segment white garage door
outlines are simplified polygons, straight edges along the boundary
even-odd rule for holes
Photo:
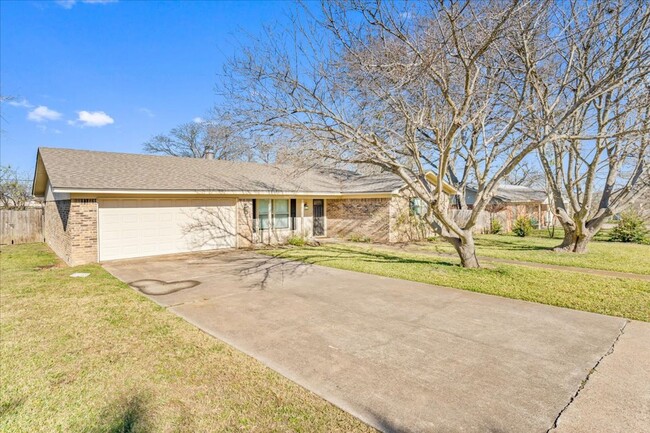
[[[99,201],[98,225],[99,229],[99,261],[224,248],[236,247],[235,222],[235,199],[107,199]]]

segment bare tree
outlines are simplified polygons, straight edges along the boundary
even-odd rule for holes
[[[513,185],[524,186],[537,189],[544,189],[545,185],[545,175],[542,168],[528,161],[524,161],[516,167],[505,177],[505,181],[509,184]]]
[[[344,2],[323,3],[320,11],[305,10],[306,22],[295,21],[292,28],[279,35],[271,32],[254,47],[244,47],[227,69],[228,96],[237,101],[241,121],[247,120],[262,133],[281,133],[297,147],[307,148],[322,159],[348,164],[377,166],[400,176],[412,192],[429,204],[424,219],[445,239],[452,243],[458,252],[463,266],[478,267],[472,232],[479,212],[484,209],[497,182],[511,167],[494,172],[494,161],[514,166],[529,150],[520,140],[510,139],[509,131],[521,120],[516,101],[522,101],[526,86],[526,74],[511,74],[509,67],[512,60],[507,57],[508,34],[514,34],[511,18],[524,10],[515,2],[496,2],[458,5]],[[459,224],[450,215],[450,201],[442,186],[458,170],[468,179],[472,176],[479,184],[478,200],[469,220]],[[438,182],[431,183],[425,177],[428,171],[436,171]]]
[[[155,136],[144,144],[145,152],[175,156],[198,158],[204,158],[208,152],[212,152],[215,159],[230,160],[237,160],[245,156],[244,142],[229,114],[214,110],[210,119],[186,123],[173,128],[168,134],[162,134]]]
[[[537,73],[572,69],[555,41],[564,31],[552,14],[564,4],[494,0],[483,2],[420,2],[416,3],[324,1],[318,11],[307,5],[295,18],[291,28],[278,31],[270,28],[265,38],[244,46],[226,68],[223,90],[236,105],[234,109],[239,120],[262,134],[279,134],[296,147],[307,148],[322,159],[350,164],[378,166],[401,177],[412,193],[429,204],[424,219],[442,238],[454,245],[464,267],[478,267],[472,231],[481,212],[486,208],[499,183],[532,152],[563,135],[571,116],[611,88],[612,76],[620,78],[628,69],[604,65],[589,86],[575,90],[575,103],[565,105],[541,128],[531,120]],[[477,185],[476,200],[467,220],[460,222],[451,217],[450,200],[442,187],[446,180],[461,192],[469,182]],[[562,95],[571,89],[571,82],[560,74],[556,89]],[[435,175],[435,182],[425,176],[431,170]],[[548,57],[560,65],[549,65]],[[526,132],[533,125],[535,133]]]
[[[15,99],[15,97],[10,95],[0,95],[0,122],[5,121],[5,119],[1,111],[2,106],[5,102],[9,102]],[[0,134],[4,134],[5,130],[3,130],[0,126]]]
[[[31,198],[31,192],[30,183],[19,175],[17,171],[9,165],[5,166],[0,166],[0,205],[2,208],[19,209],[24,209]]]
[[[533,96],[536,109],[532,114],[528,131],[536,131],[530,139],[537,140],[557,117],[565,115],[567,107],[580,105],[580,109],[571,111],[563,131],[539,150],[539,156],[547,178],[557,217],[566,232],[563,241],[555,250],[585,253],[589,242],[608,218],[630,206],[650,185],[648,148],[650,144],[650,121],[648,117],[650,106],[650,48],[649,39],[650,10],[644,1],[602,1],[591,3],[572,2],[568,7],[556,9],[558,23],[566,30],[562,38],[552,38],[552,47],[559,61],[548,63],[555,68],[539,68],[530,61],[529,65],[533,74]],[[541,61],[543,53],[538,53],[537,62]],[[531,59],[536,54],[529,52]]]

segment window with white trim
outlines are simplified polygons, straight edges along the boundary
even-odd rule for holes
[[[420,217],[427,213],[427,203],[423,200],[417,197],[415,197],[410,199],[410,211],[411,215]]]
[[[289,200],[285,199],[277,199],[273,201],[272,211],[273,213],[273,227],[279,229],[284,229],[289,228]]]
[[[258,225],[260,230],[266,230],[272,227],[278,229],[284,229],[289,228],[289,219],[290,215],[289,210],[289,199],[276,199],[272,200],[266,199],[259,199],[257,202],[257,208],[259,224]],[[272,220],[272,225],[269,224]]]
[[[257,205],[259,225],[259,230],[264,230],[269,228],[269,208],[270,200],[266,199],[257,200]]]

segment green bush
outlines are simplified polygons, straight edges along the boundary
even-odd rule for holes
[[[371,242],[371,238],[365,235],[360,234],[356,233],[353,233],[349,235],[348,240],[352,242],[357,242],[366,243]]]
[[[532,233],[533,227],[530,217],[524,215],[517,217],[514,223],[512,230],[515,235],[522,237],[528,236]]]
[[[623,242],[628,242],[643,243],[648,242],[648,231],[645,226],[645,223],[638,213],[633,211],[629,211],[621,214],[620,218],[616,227],[611,230],[609,239],[612,241]]]
[[[494,218],[490,220],[490,234],[496,234],[500,233],[503,229],[503,227],[501,223],[498,219]]]
[[[306,243],[306,242],[304,238],[299,236],[292,236],[287,239],[287,244],[294,246],[303,247]]]

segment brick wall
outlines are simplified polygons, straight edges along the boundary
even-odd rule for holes
[[[43,229],[45,241],[56,254],[65,261],[68,262],[70,257],[70,250],[71,246],[70,239],[70,234],[67,229],[69,225],[69,217],[71,202],[70,200],[60,200],[56,201],[49,201],[45,203],[44,218],[44,224]]]
[[[389,242],[390,210],[390,198],[369,198],[365,199],[330,199],[326,200],[327,235],[331,237],[347,238],[351,235],[361,235],[366,236],[374,241],[383,242]]]
[[[97,202],[93,199],[73,199],[69,200],[48,201],[45,206],[44,229],[44,236],[46,242],[58,256],[71,266],[97,261]]]
[[[96,200],[92,199],[72,199],[70,214],[74,222],[70,227],[71,239],[71,254],[70,263],[74,265],[79,264],[96,262],[98,257],[97,228],[97,218],[98,208]]]
[[[411,205],[410,200],[412,195],[405,191],[404,193],[391,199],[390,214],[390,231],[389,242],[394,243],[420,241],[435,234],[428,224],[420,218],[411,214]]]

